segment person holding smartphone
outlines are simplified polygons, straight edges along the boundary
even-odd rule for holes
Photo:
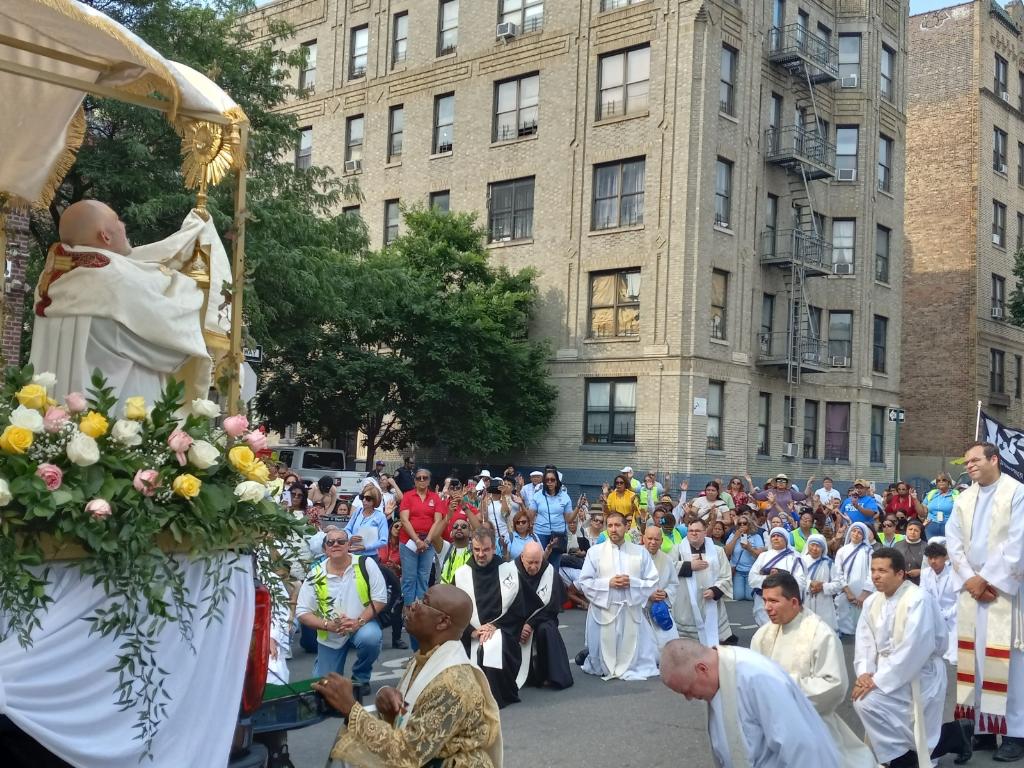
[[[566,551],[566,545],[568,533],[568,521],[575,512],[571,499],[563,487],[556,468],[546,469],[543,478],[543,491],[531,498],[528,507],[533,517],[533,527],[542,547],[547,548],[551,543],[549,560],[556,571],[559,567],[562,554]]]

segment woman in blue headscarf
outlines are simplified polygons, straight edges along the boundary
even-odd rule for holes
[[[845,544],[836,552],[836,566],[843,580],[843,589],[836,596],[837,628],[840,635],[853,635],[865,599],[875,590],[870,575],[873,535],[869,527],[863,522],[854,522],[846,533]]]
[[[823,535],[816,533],[808,536],[802,557],[807,571],[807,590],[803,607],[814,613],[835,631],[837,624],[837,618],[835,606],[835,595],[842,591],[843,583],[839,569],[828,555],[827,542]]]
[[[751,567],[747,582],[754,592],[754,606],[753,615],[758,627],[768,623],[769,619],[764,607],[761,595],[761,587],[766,577],[775,571],[787,571],[797,580],[803,596],[806,586],[806,570],[801,555],[792,548],[789,531],[782,527],[773,527],[769,533],[769,548],[758,556]]]

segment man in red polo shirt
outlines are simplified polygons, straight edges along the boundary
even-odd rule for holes
[[[415,488],[402,496],[400,507],[401,530],[399,534],[402,575],[401,581],[403,602],[407,607],[426,594],[433,560],[433,548],[428,544],[444,525],[446,509],[440,496],[430,488],[431,475],[428,469],[418,468],[414,475]]]

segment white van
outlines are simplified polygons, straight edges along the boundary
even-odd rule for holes
[[[304,481],[312,485],[325,475],[332,477],[341,497],[349,500],[359,493],[366,473],[348,470],[346,453],[342,450],[316,447],[277,445],[270,448],[274,459],[286,465]]]

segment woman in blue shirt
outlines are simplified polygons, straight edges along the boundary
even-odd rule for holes
[[[929,491],[924,498],[924,504],[928,510],[928,516],[926,530],[926,538],[930,539],[934,536],[944,536],[946,524],[950,517],[956,499],[959,494],[957,490],[952,487],[951,481],[948,475],[941,473],[935,479],[936,488]]]
[[[733,568],[733,600],[753,600],[753,593],[748,583],[748,577],[751,567],[759,554],[765,550],[764,538],[748,516],[743,516],[737,519],[737,526],[728,539],[725,546],[725,552]]]
[[[532,541],[540,543],[539,539],[533,531],[529,514],[524,510],[515,514],[513,520],[513,532],[511,535],[509,543],[509,559],[513,559],[519,556],[527,543]]]
[[[363,502],[362,511],[354,513],[345,528],[350,538],[350,548],[353,554],[362,555],[377,559],[378,551],[388,545],[389,520],[381,503],[381,494],[375,485],[367,484],[359,498]],[[369,531],[375,531],[376,535],[372,540],[369,536]],[[393,511],[394,502],[389,502],[392,508],[389,512]]]
[[[563,487],[556,469],[550,468],[545,471],[542,492],[534,494],[529,503],[529,508],[533,515],[533,530],[542,547],[546,548],[553,537],[560,537],[560,545],[551,554],[549,559],[556,572],[560,564],[561,554],[565,551],[568,538],[567,523],[574,513],[574,508],[568,493]]]

